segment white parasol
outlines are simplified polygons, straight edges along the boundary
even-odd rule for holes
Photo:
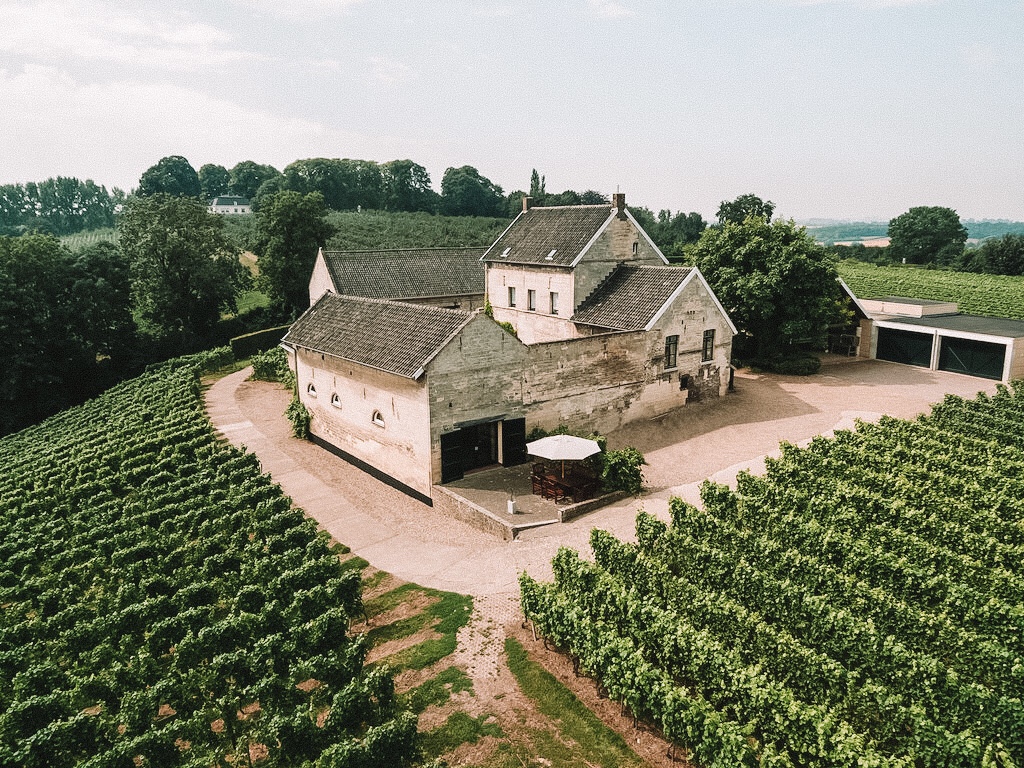
[[[596,441],[571,435],[559,434],[548,436],[526,444],[528,454],[540,458],[562,462],[562,474],[564,478],[564,462],[581,460],[600,452],[600,446]]]

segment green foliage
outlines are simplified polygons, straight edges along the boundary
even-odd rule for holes
[[[727,221],[721,225],[707,229],[688,255],[700,269],[740,332],[752,339],[753,357],[764,360],[779,356],[787,346],[795,344],[817,344],[822,341],[829,325],[836,319],[839,294],[835,264],[831,256],[802,229],[790,221],[769,222],[761,216],[750,216],[741,223]]]
[[[642,454],[636,449],[632,447],[626,447],[618,450],[604,451],[599,455],[601,467],[601,479],[604,490],[611,492],[618,491],[623,491],[637,497],[642,493],[643,485],[643,466],[647,463]]]
[[[111,227],[107,228],[92,229],[69,235],[60,236],[60,243],[73,252],[83,248],[103,243],[108,243],[117,244],[117,233],[115,229]]]
[[[1024,277],[985,275],[941,270],[926,270],[896,266],[874,266],[852,261],[843,261],[838,266],[838,271],[856,296],[866,298],[892,295],[958,303],[959,310],[964,313],[1024,320]]]
[[[562,737],[559,744],[551,744],[552,752],[543,753],[553,757],[553,751],[567,751],[565,743],[574,744],[581,755],[565,755],[566,759],[558,764],[566,765],[579,764],[603,766],[607,768],[640,768],[645,765],[616,732],[609,728],[570,691],[540,665],[530,660],[524,648],[516,639],[510,637],[505,639],[505,652],[509,667],[524,695],[535,702],[541,712],[559,723]]]
[[[290,326],[283,325],[258,331],[232,338],[229,342],[236,357],[240,359],[270,350],[274,350],[284,336]]]
[[[201,196],[205,202],[219,196],[228,194],[230,185],[230,173],[224,166],[213,164],[205,164],[197,171],[201,189]]]
[[[199,175],[187,159],[181,156],[166,156],[142,174],[137,192],[139,196],[165,195],[176,197],[201,198],[202,192]]]
[[[248,160],[237,163],[229,172],[229,192],[233,195],[244,197],[253,200],[257,197],[257,193],[261,186],[270,181],[280,178],[282,174],[272,166],[261,164]]]
[[[424,683],[409,691],[405,697],[411,711],[418,714],[423,712],[428,706],[438,706],[448,702],[452,695],[462,692],[472,692],[473,687],[471,678],[460,668],[451,666],[441,672]]]
[[[62,236],[82,231],[113,227],[116,212],[125,199],[124,192],[115,188],[108,193],[106,187],[97,185],[91,180],[82,181],[72,177],[56,177],[37,183],[0,185],[0,235],[17,235],[27,232],[47,233]]]
[[[389,668],[397,670],[413,669],[417,670],[426,668],[451,654],[455,650],[457,633],[469,620],[472,610],[472,597],[460,594],[424,588],[413,584],[406,584],[366,604],[366,611],[371,617],[377,615],[406,600],[412,593],[421,593],[432,601],[426,610],[413,616],[370,631],[367,636],[375,643],[383,642],[412,635],[429,625],[438,635],[386,658]]]
[[[910,421],[885,417],[799,448],[783,443],[780,457],[767,459],[763,478],[740,472],[736,490],[706,482],[701,490],[703,510],[676,498],[669,503],[671,526],[640,513],[635,545],[598,530],[591,532],[592,563],[565,547],[552,560],[553,583],[541,585],[524,573],[520,578],[521,605],[536,630],[571,655],[581,669],[637,716],[660,724],[667,738],[687,748],[693,762],[704,765],[800,765],[812,768],[848,764],[971,768],[1022,763],[1024,714],[1019,701],[1020,660],[1024,651],[1024,538],[1019,534],[1024,504],[1015,490],[1024,467],[1024,382],[970,400],[948,395],[929,415]]]
[[[319,248],[324,245],[333,232],[333,227],[326,219],[325,198],[318,192],[306,194],[285,190],[265,200],[256,216],[258,239],[256,250],[259,256],[260,275],[257,283],[270,296],[271,300],[285,307],[296,316],[309,307],[309,281]]]
[[[934,264],[942,266],[958,265],[962,259],[968,234],[956,212],[949,208],[934,206],[921,206],[913,208],[890,221],[888,229],[890,243],[887,249],[887,256],[892,262],[912,264]]]
[[[753,359],[749,361],[750,367],[760,370],[786,375],[810,376],[818,373],[821,366],[820,358],[815,354],[795,352],[768,359]]]
[[[182,350],[194,349],[213,328],[223,309],[232,307],[235,295],[244,286],[246,274],[238,261],[238,255],[223,234],[221,217],[209,213],[204,205],[196,199],[158,194],[133,199],[126,208],[119,226],[120,246],[130,265],[133,310],[140,329],[145,333],[161,339],[173,339]]]
[[[451,714],[443,726],[423,734],[421,742],[423,751],[428,757],[433,757],[453,751],[462,744],[474,744],[482,738],[488,736],[500,738],[505,735],[497,722],[492,722],[494,717],[485,713],[474,718],[464,712],[459,711]]]
[[[287,353],[277,345],[267,350],[252,355],[250,362],[253,368],[252,378],[259,381],[278,382],[290,385],[294,383],[293,374],[288,364]]]
[[[5,363],[0,369],[0,434],[8,433],[94,395],[116,381],[122,369],[128,366],[135,347],[135,331],[129,308],[129,280],[127,267],[115,246],[105,242],[72,254],[50,235],[24,235],[18,238],[0,237],[0,332],[5,340]]]
[[[0,764],[7,765],[187,765],[248,764],[250,743],[268,746],[268,765],[343,764],[408,766],[416,757],[416,716],[401,709],[388,673],[364,668],[367,643],[347,633],[349,620],[360,612],[358,573],[346,573],[316,528],[262,471],[255,457],[225,445],[213,432],[201,403],[198,372],[231,357],[227,349],[165,363],[83,405],[0,441],[0,600]],[[316,715],[329,706],[331,715],[319,726]]]
[[[360,250],[384,248],[483,246],[490,245],[510,222],[504,218],[460,216],[443,216],[424,213],[392,213],[378,211],[330,212],[327,219],[335,227],[335,234],[326,242],[329,250]]]
[[[817,241],[823,244],[830,245],[838,241],[853,241],[877,238],[883,238],[887,236],[887,223],[879,222],[843,222],[831,224],[807,224],[806,229]]]
[[[501,187],[496,185],[471,166],[464,166],[457,168],[448,168],[442,179],[440,204],[442,213],[451,216],[470,216],[493,217],[501,216],[504,211],[505,203]]]
[[[387,162],[381,166],[383,177],[383,187],[382,208],[387,211],[406,212],[420,211],[436,212],[440,198],[432,188],[429,174],[424,167],[406,159]]]
[[[287,407],[285,414],[286,417],[292,425],[292,430],[295,437],[306,440],[310,438],[310,432],[311,416],[308,410],[296,394]]]
[[[1001,237],[986,240],[977,248],[966,252],[963,261],[963,267],[965,271],[992,274],[1020,276],[1024,274],[1024,234],[1007,234]]]
[[[770,222],[775,208],[774,204],[770,201],[764,201],[756,195],[748,193],[740,196],[732,201],[722,201],[717,212],[718,225],[723,226],[728,223],[741,225],[750,217],[760,218],[766,223]]]

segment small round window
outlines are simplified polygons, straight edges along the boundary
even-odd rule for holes
[[[340,397],[337,393],[332,393],[330,404],[336,408],[341,409],[342,405]]]
[[[383,428],[385,425],[384,417],[379,410],[374,410],[372,417],[372,423]]]

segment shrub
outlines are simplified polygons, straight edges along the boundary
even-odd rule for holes
[[[251,361],[253,368],[252,380],[279,382],[289,386],[294,386],[294,376],[288,364],[287,354],[279,346],[252,356]]]
[[[230,341],[230,345],[237,359],[243,359],[252,355],[272,349],[280,342],[290,326],[286,325],[280,325],[233,337]]]
[[[626,447],[618,450],[606,451],[599,455],[601,459],[601,479],[605,491],[624,491],[634,496],[640,495],[643,487],[643,466],[646,462],[642,454],[636,449],[632,447]]]
[[[292,424],[293,434],[300,439],[309,439],[310,435],[310,428],[311,416],[308,410],[296,395],[293,398],[286,410],[285,415]]]

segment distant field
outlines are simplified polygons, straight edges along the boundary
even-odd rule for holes
[[[61,237],[60,239],[61,243],[71,250],[76,251],[88,246],[101,242],[117,243],[117,233],[115,229],[111,228],[105,228],[103,229],[91,230]]]
[[[499,218],[438,216],[426,213],[393,213],[373,211],[355,212],[330,212],[328,219],[338,229],[328,243],[328,248],[335,250],[358,250],[380,248],[479,246],[489,245],[510,224],[509,220]]]
[[[892,266],[882,267],[847,259],[838,265],[839,273],[857,296],[866,298],[893,295],[932,300],[957,302],[962,313],[1002,317],[1024,320],[1024,277],[979,274]]]

